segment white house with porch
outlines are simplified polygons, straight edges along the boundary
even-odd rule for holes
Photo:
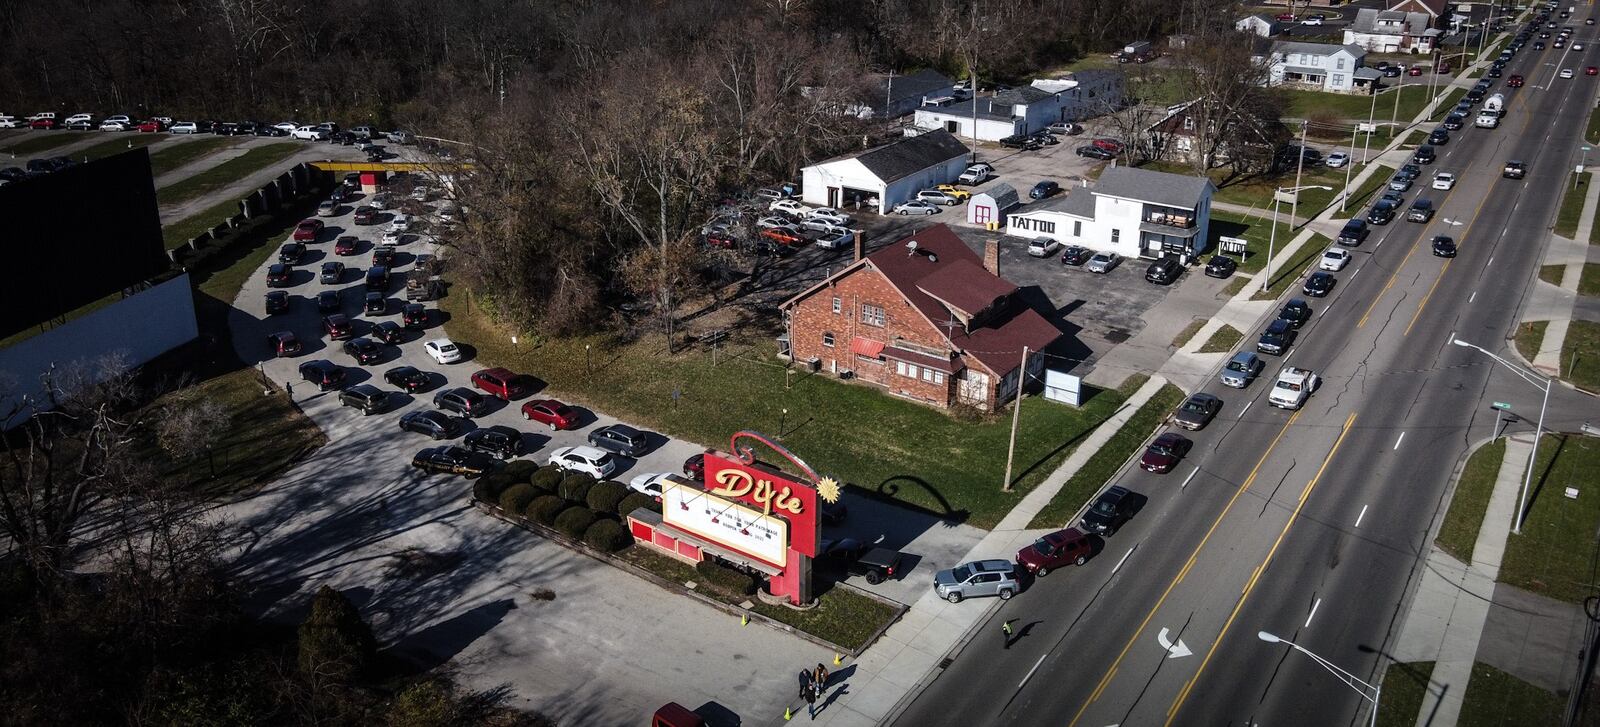
[[[1208,249],[1209,215],[1214,188],[1210,179],[1120,166],[1106,169],[1093,187],[1075,187],[1054,198],[1030,204],[1006,217],[1007,235],[1024,239],[1049,238],[1095,250],[1114,252],[1125,257],[1156,258],[1173,255],[1187,264]]]
[[[1268,84],[1274,86],[1283,85],[1307,87],[1322,91],[1347,93],[1357,89],[1357,71],[1362,68],[1366,52],[1361,46],[1297,42],[1280,42],[1274,44],[1268,61],[1269,77]],[[1374,76],[1367,74],[1369,81]]]

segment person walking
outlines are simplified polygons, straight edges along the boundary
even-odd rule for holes
[[[814,672],[814,682],[819,693],[826,692],[829,674],[825,667],[822,663],[818,663]]]
[[[1012,639],[1014,632],[1011,624],[1011,620],[1006,620],[1002,622],[1002,630],[1004,638],[1004,648],[1009,649],[1012,643]]]

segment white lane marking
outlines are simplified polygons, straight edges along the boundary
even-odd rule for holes
[[[1286,354],[1282,356],[1281,361],[1282,362],[1286,363],[1289,357],[1293,355],[1293,352],[1288,353],[1290,354]]]
[[[1363,505],[1361,512],[1358,515],[1358,517],[1355,523],[1355,527],[1359,528],[1361,524],[1368,509],[1368,505]]]
[[[1494,261],[1495,257],[1491,257],[1488,261],[1487,265],[1492,265]]]
[[[1317,610],[1320,605],[1321,598],[1318,598],[1314,603],[1305,622],[1304,627],[1308,628],[1311,624]]]
[[[1253,400],[1249,402],[1248,401],[1245,407],[1241,410],[1240,417],[1242,421],[1244,415],[1253,404]]]
[[[1019,684],[1018,686],[1018,690],[1022,689],[1036,671],[1037,669],[1048,654],[1043,654],[1033,667]]]
[[[1392,449],[1397,450],[1404,438],[1406,432],[1401,432],[1394,445]]]
[[[1135,545],[1129,548],[1128,550],[1113,569],[1112,575],[1116,574],[1137,547],[1137,543]]]
[[[1354,279],[1362,270],[1358,269],[1351,274],[1347,282],[1352,282]]]
[[[1180,490],[1185,489],[1187,485],[1193,479],[1200,469],[1200,467],[1196,466],[1189,476],[1187,476],[1180,486]]]
[[[1167,659],[1172,659],[1181,658],[1189,656],[1193,653],[1182,640],[1181,637],[1174,642],[1169,639],[1169,628],[1163,627],[1157,635],[1158,642],[1168,653]]]
[[[1475,301],[1476,293],[1478,291],[1474,291],[1469,298],[1469,304]]]

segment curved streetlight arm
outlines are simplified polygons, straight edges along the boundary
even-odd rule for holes
[[[1265,631],[1258,631],[1258,639],[1270,643],[1282,643],[1307,656],[1333,674],[1372,705],[1372,722],[1376,723],[1376,714],[1382,687],[1374,686],[1335,664],[1296,643]]]
[[[1511,362],[1496,354],[1476,345],[1455,337],[1451,342],[1455,345],[1475,349],[1515,373],[1529,383],[1542,389],[1547,386],[1548,380],[1536,373]]]

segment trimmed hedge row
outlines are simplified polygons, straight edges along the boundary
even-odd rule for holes
[[[556,530],[569,538],[582,541],[600,550],[616,552],[632,544],[632,537],[620,519],[640,507],[661,511],[653,497],[631,491],[622,483],[610,480],[597,482],[587,474],[565,472],[553,467],[541,467],[531,460],[515,460],[499,470],[478,479],[473,485],[473,496],[477,500],[498,505],[502,511]],[[754,591],[755,583],[749,576],[730,568],[714,566],[720,570],[707,577],[708,581],[724,583],[723,588],[746,594]]]

